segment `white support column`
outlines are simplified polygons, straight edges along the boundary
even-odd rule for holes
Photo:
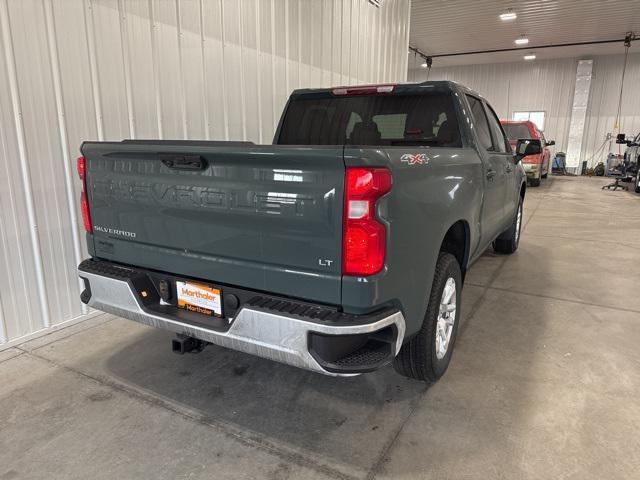
[[[585,128],[586,110],[588,105],[591,83],[593,64],[593,60],[580,60],[577,65],[573,104],[570,123],[566,162],[566,168],[573,173],[579,173],[580,167],[580,161]]]
[[[44,270],[38,228],[27,149],[27,144],[22,115],[22,110],[13,42],[9,17],[8,0],[0,1],[0,28],[2,32],[4,47],[4,55],[7,68],[7,73],[14,120],[19,162],[27,214],[27,220],[30,230],[30,239],[41,313],[41,323],[44,328],[50,327],[49,304],[44,274]]]

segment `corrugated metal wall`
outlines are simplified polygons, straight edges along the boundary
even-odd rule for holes
[[[546,114],[545,136],[556,141],[555,151],[566,151],[578,58],[563,58],[542,61],[475,65],[432,68],[429,79],[434,80],[453,80],[468,86],[486,97],[501,118],[509,118],[513,111],[545,110]],[[601,155],[594,156],[605,140],[607,132],[617,134],[614,126],[618,103],[623,62],[623,55],[594,57],[593,76],[581,156],[581,160],[590,160],[590,165],[602,159]],[[630,134],[640,132],[640,91],[637,87],[640,77],[640,54],[632,54],[629,58],[624,89],[620,131]],[[426,69],[411,69],[408,74],[409,81],[423,81],[427,74]],[[610,149],[608,143],[604,149],[604,158]],[[611,147],[613,151],[618,152],[615,142]]]
[[[75,158],[82,140],[137,138],[241,139],[270,143],[279,115],[290,91],[299,87],[406,80],[409,0],[385,0],[381,9],[363,0],[0,0],[0,169],[0,282],[0,347],[40,331],[84,318],[86,314],[78,300],[79,288],[75,267],[86,254],[76,211],[79,183],[75,174]]]
[[[557,59],[532,63],[523,62],[432,68],[429,79],[436,80],[444,79],[456,81],[477,91],[488,100],[501,118],[510,118],[513,111],[522,111],[545,110],[545,135],[550,139],[556,140],[559,150],[566,149],[576,70],[576,62],[572,59]],[[416,80],[426,78],[425,69],[411,71]]]

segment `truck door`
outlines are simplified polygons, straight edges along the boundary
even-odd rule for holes
[[[494,111],[489,104],[485,102],[487,116],[491,130],[493,146],[492,154],[498,158],[502,165],[500,167],[504,173],[504,226],[503,230],[507,228],[515,216],[519,198],[519,185],[516,185],[517,181],[516,171],[513,153],[507,137]]]
[[[492,240],[503,230],[505,214],[504,210],[505,196],[505,184],[504,155],[494,151],[491,129],[485,110],[480,99],[470,95],[466,95],[469,105],[478,144],[478,149],[483,163],[484,177],[484,197],[481,216],[481,242],[486,244]]]

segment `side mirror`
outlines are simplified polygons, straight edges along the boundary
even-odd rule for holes
[[[616,138],[616,143],[618,144],[622,144],[626,143],[626,135],[623,133],[619,133]]]
[[[519,139],[517,142],[515,152],[515,158],[516,162],[521,161],[525,157],[531,155],[536,155],[541,153],[542,149],[540,140],[523,139]]]
[[[546,146],[552,146],[556,144],[556,142],[554,140],[550,140],[546,142]]]

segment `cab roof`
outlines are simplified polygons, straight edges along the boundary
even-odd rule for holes
[[[460,92],[473,95],[482,98],[478,93],[459,83],[448,80],[439,80],[435,81],[370,84],[366,85],[337,86],[326,88],[318,88],[298,89],[293,91],[291,96],[322,96],[329,95],[333,96],[346,95],[361,95],[382,94],[386,95],[403,94],[415,94],[426,93],[427,91],[446,92]],[[386,87],[393,87],[391,91],[387,91]],[[375,91],[376,87],[380,90]]]

